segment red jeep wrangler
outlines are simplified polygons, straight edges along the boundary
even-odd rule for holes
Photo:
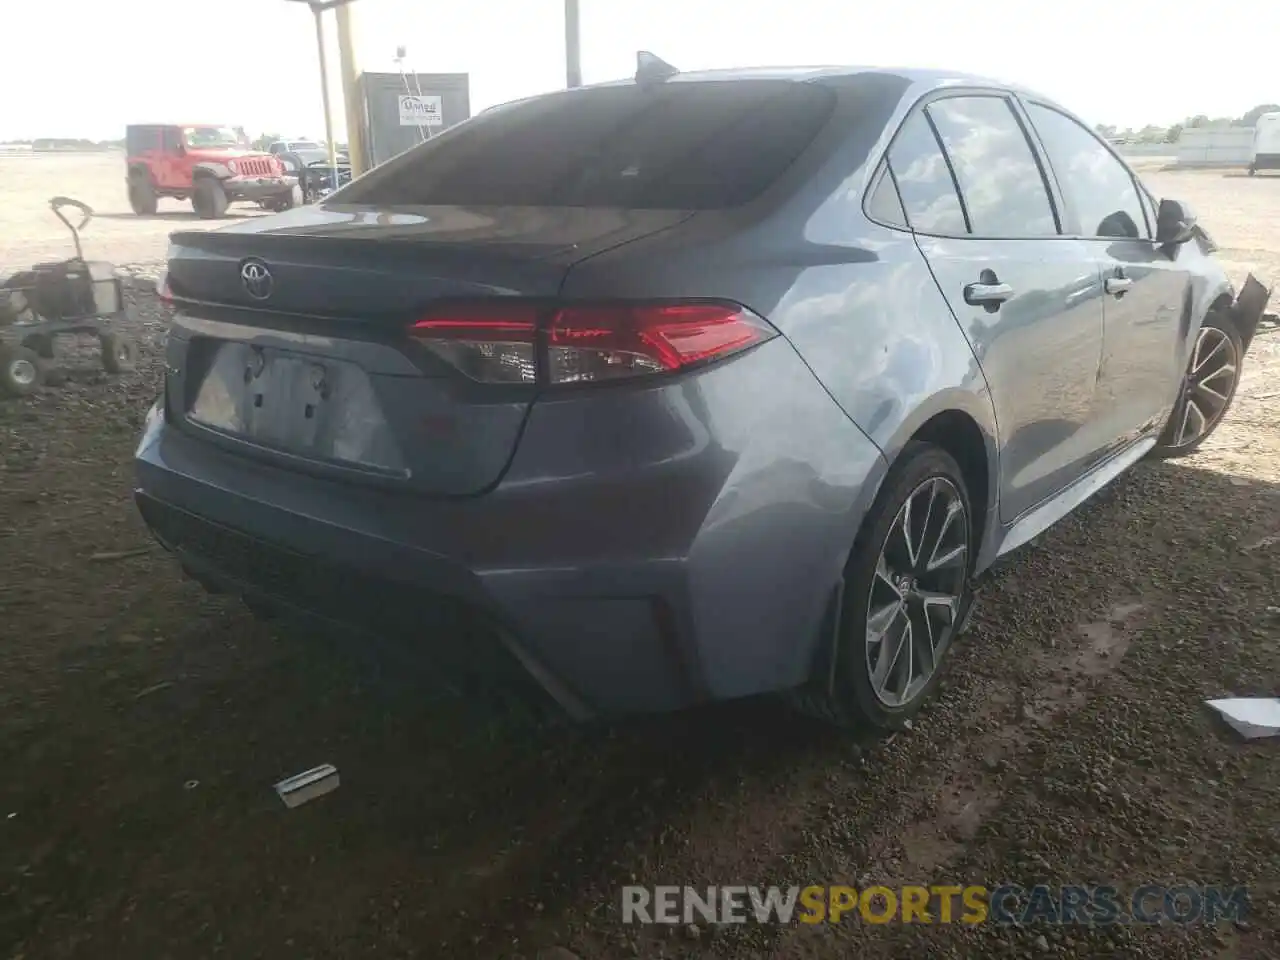
[[[299,202],[296,177],[288,176],[275,156],[250,149],[242,132],[227,127],[204,125],[129,125],[126,132],[129,203],[136,215],[155,214],[159,197],[190,198],[197,216],[208,219],[222,217],[231,201],[252,201],[269,210],[285,210]]]

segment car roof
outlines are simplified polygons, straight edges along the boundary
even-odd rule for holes
[[[1001,89],[1054,105],[1054,100],[1030,88],[993,77],[937,68],[856,66],[852,65],[811,66],[759,66],[680,72],[661,82],[665,84],[732,81],[737,80],[780,80],[798,82],[809,82],[873,74],[898,77],[919,88],[930,89],[952,86],[975,86]],[[634,85],[634,78],[619,80],[554,91],[525,98],[514,103],[559,96],[571,96],[579,92],[594,89]]]

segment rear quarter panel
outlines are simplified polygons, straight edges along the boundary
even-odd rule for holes
[[[621,296],[721,297],[743,303],[770,320],[785,336],[840,409],[892,462],[917,430],[935,414],[957,409],[972,417],[984,435],[991,482],[982,494],[990,510],[996,503],[998,432],[987,384],[971,348],[942,295],[911,233],[879,226],[863,214],[863,195],[894,131],[915,101],[935,86],[888,73],[875,75],[855,96],[842,89],[840,80],[829,81],[840,97],[833,118],[819,138],[773,189],[748,208],[696,214],[691,221],[575,266],[563,290],[568,297]],[[843,80],[867,82],[866,75]]]
[[[740,409],[715,434],[733,453],[733,467],[688,556],[698,594],[715,600],[702,627],[718,621],[714,649],[700,652],[713,690],[748,694],[769,671],[785,682],[800,682],[812,660],[817,628],[863,518],[892,460],[919,426],[943,410],[964,410],[980,425],[994,458],[995,424],[984,379],[911,234],[875,226],[861,213],[861,195],[896,121],[915,97],[907,80],[887,73],[876,78],[878,97],[842,101],[826,130],[774,188],[747,208],[699,213],[687,222],[577,264],[568,275],[561,293],[568,299],[671,297],[723,298],[742,303],[772,322],[788,340],[796,362],[784,362],[774,343],[767,347],[777,359],[765,377],[751,364],[752,375],[710,405],[716,410]],[[761,641],[744,648],[739,637],[754,636]]]

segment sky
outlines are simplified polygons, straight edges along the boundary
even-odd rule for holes
[[[1121,126],[1166,125],[1196,114],[1237,117],[1259,102],[1280,102],[1280,74],[1273,48],[1280,31],[1280,5],[1252,0],[1076,0],[1058,4],[1024,0],[902,0],[866,4],[847,0],[581,0],[583,81],[590,83],[630,76],[638,49],[649,49],[681,69],[766,65],[853,64],[950,68],[1015,81],[1057,99],[1090,122]],[[0,140],[52,136],[118,139],[129,122],[218,122],[298,138],[324,135],[313,19],[305,4],[278,0],[0,0],[0,21],[11,27],[0,64]],[[407,70],[469,73],[473,113],[496,103],[564,86],[563,0],[357,0],[354,9],[358,66],[369,71],[393,71],[396,46],[405,45]],[[330,21],[328,43],[338,139],[343,140],[335,35]]]

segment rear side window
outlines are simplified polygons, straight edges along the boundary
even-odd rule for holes
[[[386,205],[594,206],[669,209],[709,209],[736,206],[759,196],[806,149],[830,116],[834,94],[819,85],[773,80],[675,81],[648,88],[627,84],[543,97],[485,112],[375,170],[342,193],[343,202]]]
[[[126,148],[129,155],[138,156],[147,151],[157,149],[159,145],[159,129],[152,126],[135,126],[127,129],[126,141]]]
[[[887,163],[882,163],[874,179],[866,209],[871,219],[883,225],[906,228],[907,224],[906,215],[897,189],[889,172]]]
[[[1040,104],[1030,103],[1027,107],[1029,116],[1040,137],[1063,192],[1068,196],[1080,222],[1080,230],[1085,236],[1142,238],[1150,236],[1135,181],[1126,167],[1089,131],[1070,117]]]
[[[895,137],[889,153],[889,164],[893,171],[910,226],[917,232],[945,235],[963,235],[969,233],[965,217],[948,164],[929,122],[921,111],[916,111],[905,121]]]
[[[937,130],[955,173],[974,234],[982,237],[1005,238],[1052,236],[1059,233],[1040,167],[1007,98],[996,96],[966,96],[934,100],[926,109]]]

